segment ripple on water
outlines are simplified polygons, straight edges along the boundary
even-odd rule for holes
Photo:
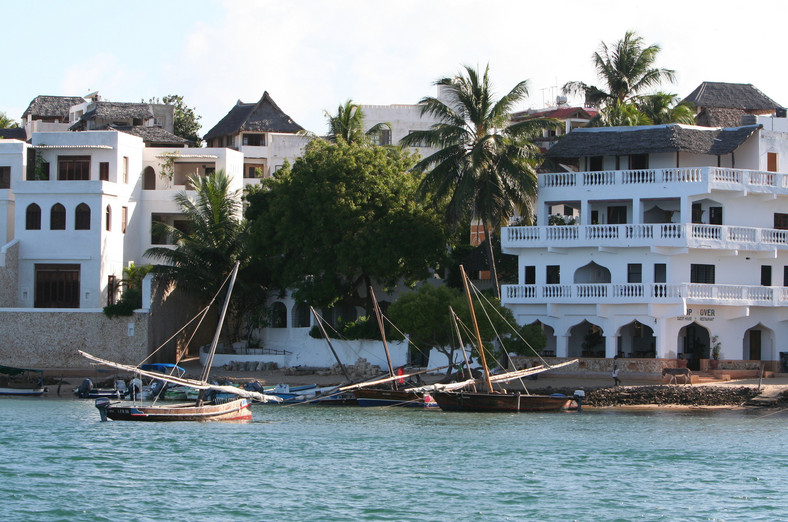
[[[379,408],[308,408],[256,407],[254,422],[246,424],[100,422],[92,401],[46,400],[0,400],[0,492],[5,520],[157,520],[168,519],[209,520],[272,519],[297,520],[459,520],[684,519],[688,518],[774,520],[784,515],[785,458],[782,442],[787,414],[765,417],[721,411],[692,413],[660,412],[630,413],[613,411],[566,414],[480,415]]]

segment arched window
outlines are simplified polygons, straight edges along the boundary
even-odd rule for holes
[[[33,203],[28,206],[26,210],[26,230],[41,230],[41,209],[37,204]]]
[[[91,213],[90,208],[86,203],[81,203],[76,207],[75,214],[75,230],[90,230],[90,219]]]
[[[272,304],[270,311],[270,320],[272,328],[287,328],[287,310],[285,305],[281,302],[276,302]]]
[[[65,230],[66,226],[66,212],[65,207],[61,204],[57,203],[51,207],[50,214],[50,230]]]
[[[150,165],[144,169],[143,174],[143,190],[155,190],[156,186],[155,171]]]
[[[111,231],[111,222],[112,214],[110,205],[107,205],[105,212],[105,227],[106,231]]]

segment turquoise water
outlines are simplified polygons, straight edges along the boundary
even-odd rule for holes
[[[616,411],[539,414],[469,414],[389,408],[255,406],[252,424],[100,422],[92,401],[0,398],[0,496],[4,521],[84,520],[703,520],[788,520],[787,412],[663,412],[627,413]]]

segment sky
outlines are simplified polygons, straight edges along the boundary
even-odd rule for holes
[[[385,1],[339,0],[231,0],[41,1],[3,2],[0,6],[5,34],[0,87],[0,111],[17,121],[36,95],[82,96],[97,90],[105,100],[130,103],[177,93],[200,115],[203,135],[239,101],[257,102],[266,90],[284,112],[306,129],[322,135],[327,128],[324,110],[335,114],[337,106],[349,99],[364,105],[416,104],[422,97],[436,95],[435,80],[457,74],[463,65],[488,67],[496,93],[502,96],[520,81],[528,80],[529,96],[520,109],[541,108],[551,105],[567,80],[599,84],[590,56],[605,42],[612,45],[630,29],[662,49],[655,65],[676,70],[677,81],[661,89],[685,97],[703,81],[750,83],[780,104],[788,104],[788,68],[781,65],[785,41],[779,26],[788,9],[782,0],[762,0],[749,5],[727,0],[598,1],[408,0]]]

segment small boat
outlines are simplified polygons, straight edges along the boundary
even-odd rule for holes
[[[252,399],[262,402],[281,399],[272,396],[231,386],[209,384],[208,379],[221,330],[229,303],[239,266],[237,261],[229,278],[228,289],[206,363],[200,380],[188,379],[181,376],[167,375],[102,359],[81,351],[79,353],[91,360],[116,368],[136,373],[142,376],[154,379],[201,390],[199,398],[193,402],[161,406],[154,403],[148,406],[137,405],[135,401],[130,403],[113,402],[108,398],[97,398],[95,404],[103,421],[109,420],[137,421],[252,421],[251,405]],[[211,398],[213,393],[232,393],[236,398],[229,399]],[[209,306],[202,312],[207,313]]]
[[[482,392],[468,390],[464,388],[437,390],[432,393],[434,399],[442,410],[447,411],[478,412],[513,412],[556,411],[567,409],[573,398],[562,394],[541,395],[501,390],[495,390],[493,385],[537,374],[555,368],[577,363],[577,359],[551,366],[544,365],[497,375],[491,375],[487,362],[479,328],[476,318],[468,281],[464,268],[460,265],[466,295],[476,335],[477,347],[484,372],[484,383],[487,390]]]
[[[0,395],[36,396],[41,395],[47,391],[43,383],[43,370],[19,368],[4,366],[0,366]]]

